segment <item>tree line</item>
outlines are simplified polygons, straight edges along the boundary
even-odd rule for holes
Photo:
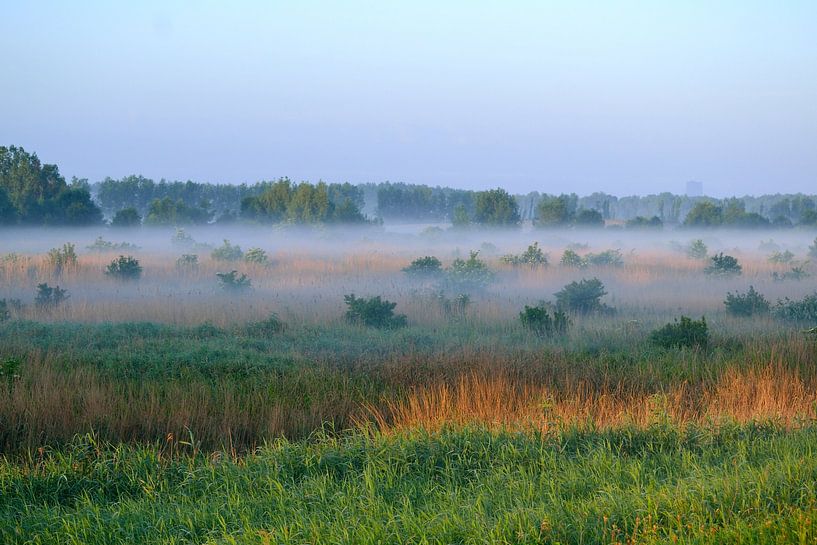
[[[95,225],[108,221],[114,226],[204,224],[240,221],[250,223],[341,224],[362,224],[370,221],[451,223],[456,229],[470,226],[511,227],[527,222],[539,227],[598,227],[617,225],[635,228],[653,228],[671,225],[748,228],[765,227],[817,226],[817,197],[808,195],[769,195],[722,199],[664,194],[619,197],[599,192],[581,197],[575,194],[554,195],[536,192],[515,196],[500,188],[484,191],[466,190],[405,183],[353,184],[294,182],[287,178],[250,184],[233,185],[161,180],[157,181],[141,176],[129,176],[119,179],[107,178],[95,184],[76,178],[67,183],[56,165],[42,163],[37,156],[17,147],[0,147],[0,225]]]

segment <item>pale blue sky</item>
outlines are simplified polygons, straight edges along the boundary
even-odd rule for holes
[[[296,179],[361,182],[390,180],[474,188],[502,186],[514,191],[644,193],[683,190],[686,179],[702,180],[706,193],[716,195],[775,192],[817,192],[817,1],[549,2],[330,1],[254,2],[5,2],[0,17],[0,145],[18,144],[61,166],[64,174],[97,179],[130,174],[218,182],[254,181],[286,175]]]

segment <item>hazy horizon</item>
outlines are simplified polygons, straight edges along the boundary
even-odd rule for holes
[[[540,192],[588,194],[601,191],[620,196],[670,192],[683,195],[687,180],[702,181],[705,195],[717,197],[749,194],[815,192],[817,177],[817,4],[801,1],[777,5],[748,2],[654,4],[452,2],[441,6],[424,1],[407,4],[301,2],[294,4],[243,2],[227,7],[216,3],[148,2],[126,6],[87,1],[80,6],[49,2],[7,5],[0,26],[0,44],[7,52],[0,95],[0,145],[18,145],[61,167],[62,174],[95,180],[128,175],[218,183],[247,183],[287,176],[294,180],[361,183],[390,181],[478,189],[502,187],[514,193]]]

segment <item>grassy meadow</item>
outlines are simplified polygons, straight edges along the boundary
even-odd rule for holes
[[[161,229],[19,230],[0,240],[0,300],[6,300],[8,317],[0,325],[0,543],[814,543],[817,538],[817,336],[809,331],[817,321],[784,319],[776,302],[798,301],[817,291],[817,267],[808,261],[813,231],[695,232],[684,230],[641,232],[630,230],[488,232],[202,228],[183,234]],[[567,309],[568,327],[557,334],[537,334],[519,320],[524,306],[555,302],[554,295],[571,282],[595,278],[604,284],[603,308],[588,313]],[[446,285],[449,273],[413,277],[403,271],[416,257],[437,256],[445,269],[474,250],[491,274],[483,287]],[[344,295],[383,296],[406,318],[406,327],[376,328],[348,321]],[[708,341],[699,345],[660,346],[652,332],[682,316],[706,319]],[[708,260],[687,255],[690,241],[701,238],[712,256],[720,251],[739,259],[741,275],[707,275]],[[772,310],[745,316],[726,311],[726,293],[745,293],[751,286],[766,297]],[[559,262],[566,249],[586,255],[618,249],[620,263],[568,265]],[[135,256],[142,269],[139,279],[124,280],[104,271],[118,255]],[[522,253],[535,240],[547,256],[548,265],[515,264],[502,256]],[[216,274],[234,271],[252,281],[250,289],[223,289]],[[67,290],[63,302],[43,304],[34,299],[41,284]],[[231,261],[212,255],[226,237],[245,254]],[[57,266],[49,250],[73,243],[77,258]],[[138,247],[116,248],[94,242],[98,238]],[[803,273],[797,279],[782,275],[796,267]]]

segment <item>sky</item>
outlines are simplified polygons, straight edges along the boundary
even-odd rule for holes
[[[512,192],[645,194],[669,191],[682,194],[687,180],[701,181],[708,196],[787,192],[817,193],[817,1],[805,1],[495,1],[196,1],[84,2],[4,0],[0,22],[0,145],[18,145],[59,166],[63,174],[92,180],[129,175],[223,183],[247,183],[286,176],[296,180],[360,183],[390,181],[480,189],[502,186]]]

